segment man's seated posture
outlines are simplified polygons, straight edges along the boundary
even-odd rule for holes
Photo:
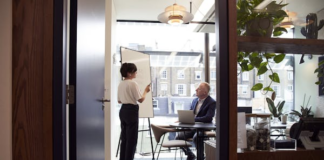
[[[193,100],[191,105],[190,110],[193,110],[194,114],[196,115],[195,120],[195,122],[198,122],[211,123],[215,114],[216,106],[216,101],[212,98],[209,96],[210,86],[207,82],[202,82],[196,90],[196,96],[198,97]],[[181,140],[185,140],[183,139],[193,138],[194,143],[196,147],[197,145],[196,139],[197,140],[196,130],[192,129],[194,130],[188,131],[184,132],[186,133],[180,132],[177,134],[176,139]],[[196,158],[196,157],[192,151],[188,148],[182,148],[187,156],[187,160],[192,160]]]

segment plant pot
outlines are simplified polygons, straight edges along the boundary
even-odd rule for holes
[[[246,35],[249,36],[267,37],[271,37],[273,29],[273,23],[271,19],[267,18],[263,18],[259,19],[255,19],[248,22],[246,26]]]

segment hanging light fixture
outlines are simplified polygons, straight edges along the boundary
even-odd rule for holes
[[[164,12],[158,15],[158,20],[163,23],[174,24],[178,24],[187,23],[191,21],[194,17],[192,14],[186,11],[185,7],[181,6],[182,5],[178,5],[175,3],[172,5],[167,7]]]
[[[294,25],[292,21],[292,17],[296,17],[297,13],[296,15],[296,12],[290,12],[287,10],[284,11],[287,13],[288,17],[285,17],[281,23],[280,22],[280,27],[282,27],[288,29],[294,28]]]

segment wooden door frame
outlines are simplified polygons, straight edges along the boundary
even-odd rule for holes
[[[12,160],[18,160],[22,159],[27,160],[51,160],[56,159],[60,160],[64,159],[65,151],[65,122],[63,113],[65,110],[65,66],[64,66],[66,50],[63,39],[64,37],[63,11],[66,0],[44,0],[38,1],[14,0],[12,3],[12,20],[13,25],[12,34],[12,82],[12,103],[13,107],[12,111]]]

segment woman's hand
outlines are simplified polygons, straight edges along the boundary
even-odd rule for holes
[[[146,86],[145,91],[146,93],[150,91],[151,85],[152,84],[150,84]]]
[[[142,103],[145,99],[146,95],[150,90],[151,85],[150,87],[151,84],[147,85],[143,93],[142,98],[138,99],[138,102]]]

